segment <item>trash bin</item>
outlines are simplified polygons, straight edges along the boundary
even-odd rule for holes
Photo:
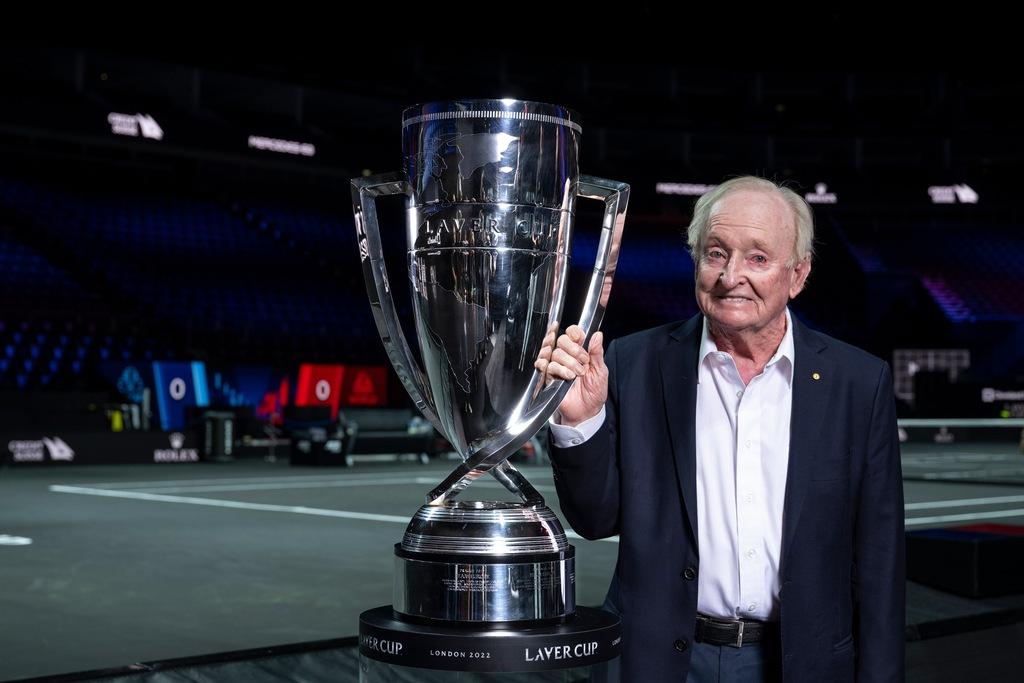
[[[234,413],[225,411],[205,411],[202,416],[204,433],[203,448],[204,459],[218,461],[229,461],[234,459],[233,454],[234,425],[235,419]]]

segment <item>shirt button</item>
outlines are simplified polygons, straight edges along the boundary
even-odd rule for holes
[[[682,577],[686,580],[691,581],[695,579],[697,575],[697,571],[696,568],[692,566],[687,566],[682,573]]]
[[[757,606],[757,602],[753,602],[749,604],[748,609],[751,612],[755,610]]]
[[[581,439],[577,438],[573,438],[570,442],[574,445],[579,445],[582,441]]]
[[[756,555],[756,550],[753,548],[751,548],[747,550],[746,555],[748,558],[754,558]]]
[[[737,398],[742,398],[743,394],[743,391],[737,391]]]
[[[674,643],[674,648],[679,652],[683,652],[687,649],[688,645],[687,641],[684,639],[677,639]]]

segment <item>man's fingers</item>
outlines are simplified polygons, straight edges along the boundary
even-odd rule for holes
[[[577,373],[556,362],[550,362],[547,367],[547,376],[571,381],[576,379]]]
[[[545,336],[543,339],[542,344],[544,346],[554,346],[555,341],[557,336],[557,323],[553,326],[549,327]]]
[[[583,329],[577,324],[568,328],[565,333],[558,337],[553,349],[549,344],[551,332],[545,338],[545,345],[541,350],[535,366],[550,378],[573,380],[580,376],[586,376],[591,366],[601,371],[605,370],[603,340],[603,334],[599,331],[591,337],[589,351],[582,346],[585,336]]]
[[[558,338],[557,348],[570,355],[583,364],[589,363],[590,357],[586,350],[578,343],[570,338],[567,332]]]
[[[584,364],[571,354],[562,348],[559,348],[554,350],[551,356],[551,360],[558,363],[562,367],[572,370],[576,374],[585,374],[585,369]]]
[[[592,337],[589,346],[590,358],[595,367],[599,369],[604,369],[605,365],[604,361],[603,332],[596,332]]]

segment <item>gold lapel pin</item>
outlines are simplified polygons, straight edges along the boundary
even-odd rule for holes
[[[812,375],[812,379],[816,381],[821,379],[821,375],[817,372],[813,372]]]

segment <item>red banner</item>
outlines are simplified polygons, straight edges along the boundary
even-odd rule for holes
[[[337,365],[300,364],[295,400],[295,406],[330,406],[332,419],[337,417],[342,391],[342,380],[346,373],[343,365]]]
[[[342,387],[343,403],[347,406],[369,406],[382,407],[387,405],[387,375],[386,368],[382,366],[346,366]]]

